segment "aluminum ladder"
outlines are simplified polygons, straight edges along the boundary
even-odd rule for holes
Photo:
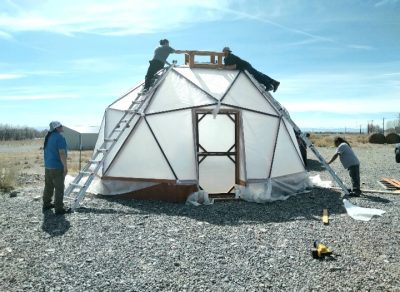
[[[308,138],[305,133],[303,133],[291,118],[289,114],[285,108],[276,100],[272,96],[261,84],[259,87],[261,91],[268,99],[272,104],[287,120],[292,126],[296,132],[300,133],[300,137],[304,140],[308,147],[314,154],[320,162],[330,174],[333,179],[342,190],[345,195],[349,195],[349,191],[341,179],[337,175],[336,173],[325,160],[323,156],[320,154],[316,148]],[[250,79],[252,79],[255,84],[259,84],[258,83],[251,74],[246,71],[246,73]]]
[[[79,207],[80,203],[84,198],[88,188],[94,179],[95,176],[102,166],[106,158],[117,142],[127,129],[131,127],[130,123],[136,124],[139,121],[140,117],[144,115],[144,105],[151,94],[165,78],[167,74],[175,65],[175,62],[174,64],[164,68],[158,76],[158,77],[148,91],[138,93],[135,99],[119,121],[107,137],[105,137],[103,142],[99,148],[95,150],[91,158],[78,173],[78,174],[65,190],[64,197],[71,201],[70,207],[72,211]],[[139,117],[136,120],[135,117]]]

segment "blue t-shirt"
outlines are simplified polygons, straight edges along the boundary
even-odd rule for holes
[[[59,150],[63,149],[67,155],[67,146],[65,138],[58,132],[55,131],[49,136],[47,144],[44,150],[44,156],[45,168],[54,169],[63,169],[64,167],[60,158]]]

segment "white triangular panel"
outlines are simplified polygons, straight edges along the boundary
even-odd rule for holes
[[[125,110],[129,108],[134,100],[137,98],[138,93],[142,90],[142,86],[139,86],[127,93],[110,105],[109,107],[115,109],[121,110]]]
[[[185,110],[168,113],[152,115],[147,117],[148,122],[152,129],[166,156],[177,176],[179,180],[197,180],[194,138],[192,122],[192,110]]]
[[[279,123],[279,119],[274,117],[247,111],[242,111],[245,147],[247,179],[267,179],[271,165],[273,151]]]
[[[291,136],[288,132],[283,122],[280,126],[278,138],[275,153],[273,165],[271,175],[271,177],[277,177],[285,175],[297,173],[305,171],[302,161],[297,150],[295,146],[296,140],[293,141]]]
[[[191,107],[215,103],[217,101],[210,97],[186,79],[171,69],[165,79],[155,92],[149,107],[146,109],[146,113],[154,113],[167,111]]]
[[[241,73],[230,89],[225,97],[222,101],[223,103],[245,108],[266,113],[274,115],[278,115],[275,109],[270,105],[262,94],[243,72]]]
[[[105,113],[105,134],[104,138],[114,138],[118,136],[120,132],[112,132],[116,126],[124,116],[124,112],[120,110],[116,110],[111,108],[108,108]],[[116,154],[119,150],[121,146],[130,133],[135,122],[139,118],[137,115],[131,123],[131,127],[128,128],[123,131],[120,137],[116,142],[111,150],[110,147],[112,142],[106,142],[106,149],[110,149],[107,156],[104,160],[103,168],[106,170]]]
[[[201,68],[196,68],[182,67],[174,69],[177,71],[199,87],[200,88],[208,93],[215,98],[220,99],[225,93],[231,84],[234,80],[239,71],[233,70],[220,70]]]
[[[292,141],[295,141],[295,147],[298,154],[301,158],[301,153],[297,140],[294,129],[293,128],[289,121],[287,121],[287,119],[283,117],[283,119],[282,119],[285,124],[287,129],[288,129],[290,137]]]
[[[120,148],[118,153],[110,167],[104,175],[113,177],[136,178],[159,179],[175,179],[162,153],[143,118],[134,132],[124,141],[124,145]]]

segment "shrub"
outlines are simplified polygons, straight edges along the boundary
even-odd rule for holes
[[[394,133],[390,133],[386,135],[386,143],[389,144],[393,144],[400,143],[400,136],[398,134]]]
[[[3,168],[0,173],[0,190],[7,192],[12,190],[15,188],[17,173],[15,169]]]
[[[378,133],[374,133],[370,135],[368,141],[370,142],[368,143],[377,144],[382,144],[386,143],[386,139],[384,135],[385,134]]]

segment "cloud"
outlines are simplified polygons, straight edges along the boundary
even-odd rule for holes
[[[368,50],[373,50],[374,48],[374,47],[366,45],[361,45],[352,44],[348,45],[348,47],[353,49]]]
[[[9,5],[0,3],[0,10],[5,5],[7,9],[0,16],[0,28],[7,32],[28,31],[49,31],[69,35],[77,33],[85,33],[107,35],[124,35],[137,34],[172,29],[186,23],[217,20],[222,16],[214,7],[228,5],[229,1],[205,0],[197,3],[183,0],[159,1],[135,0],[137,1],[124,0],[114,1],[88,0],[84,1],[76,0],[60,0],[58,1],[33,1],[26,5],[18,4],[22,1],[8,1]],[[201,9],[202,13],[197,12]]]
[[[4,74],[0,73],[0,80],[12,79],[16,79],[25,77],[25,75],[19,74]]]
[[[15,101],[34,100],[47,100],[62,99],[79,98],[79,96],[75,94],[70,94],[62,93],[60,94],[54,93],[52,94],[38,94],[28,95],[30,94],[22,95],[18,95],[0,96],[0,100],[3,101]]]

